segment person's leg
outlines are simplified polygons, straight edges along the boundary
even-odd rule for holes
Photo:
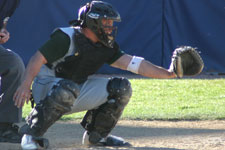
[[[115,146],[130,146],[129,142],[125,142],[122,138],[110,135],[109,134],[113,128],[114,128],[130,98],[132,93],[132,91],[130,83],[127,79],[123,78],[102,79],[98,79],[88,80],[82,88],[81,93],[74,105],[74,111],[80,111],[84,109],[88,109],[88,110],[81,124],[86,130],[84,134],[83,144],[85,144],[85,141],[89,141],[87,143],[92,145]]]
[[[68,113],[73,113],[78,112],[90,110],[94,109],[99,106],[103,104],[107,101],[108,94],[107,90],[107,86],[109,79],[109,78],[96,77],[94,76],[92,77],[90,77],[85,83],[81,85],[80,94],[74,103],[73,108],[72,106],[72,111]]]
[[[22,115],[22,109],[18,109],[14,104],[13,97],[14,93],[19,85],[20,85],[25,69],[24,64],[21,58],[15,53],[6,49],[0,45],[0,65],[1,87],[1,91],[2,99],[0,103],[0,142],[6,142],[19,143],[21,140],[21,135],[18,134],[18,127],[12,123],[17,123],[21,121]]]
[[[62,78],[48,77],[36,77],[33,82],[32,87],[32,95],[34,99],[34,102],[37,104],[47,96],[47,95],[51,90],[53,86],[57,84],[61,79],[62,81]]]
[[[20,128],[20,133],[24,135],[22,139],[21,145],[23,149],[35,149],[37,148],[36,143],[37,141],[40,146],[48,147],[43,143],[45,139],[42,138],[42,137],[49,127],[53,124],[59,119],[61,118],[61,116],[70,111],[73,104],[79,94],[79,86],[75,83],[69,80],[67,80],[56,78],[49,78],[49,81],[46,77],[46,79],[35,80],[35,85],[33,86],[34,90],[33,92],[34,98],[37,98],[37,94],[40,94],[43,90],[47,90],[48,92],[46,96],[38,102],[29,115],[26,120],[26,124]],[[39,87],[37,83],[41,83]],[[46,86],[42,86],[43,83]],[[49,88],[51,88],[50,90],[49,92]]]
[[[79,95],[74,102],[72,109],[73,110],[65,113],[81,112],[79,111],[91,110],[87,112],[91,112],[96,109],[99,110],[98,107],[106,103],[111,103],[112,97],[114,92],[123,89],[121,97],[116,96],[119,98],[122,98],[120,102],[122,104],[119,110],[115,110],[116,112],[115,116],[116,115],[118,115],[118,119],[115,120],[116,123],[118,120],[124,107],[122,106],[126,105],[130,97],[131,93],[130,82],[129,84],[128,80],[121,78],[117,80],[120,82],[114,81],[118,79],[113,79],[113,80],[105,78],[94,77],[89,79],[84,83],[85,84],[79,85],[80,90],[80,94]],[[33,89],[35,93],[33,93],[35,101],[37,101],[36,97],[39,97],[35,94],[40,94],[44,92],[42,91],[48,90],[51,86],[55,84],[54,80],[50,79],[49,80],[43,79],[38,79],[40,80],[35,80],[35,81],[33,85]],[[24,127],[22,130],[26,129],[25,133],[23,130],[23,133],[29,134],[34,136],[38,136],[43,132],[39,130],[37,134],[33,131],[29,129],[27,131],[27,124],[25,129]],[[121,143],[126,144],[124,141],[117,138],[113,138],[112,136],[108,136],[108,144],[110,140],[114,142],[119,142],[119,144],[115,145],[120,147]],[[31,113],[29,118],[31,118],[27,120],[32,123],[31,119],[32,120],[35,120],[35,116]],[[105,121],[103,122],[111,121],[116,118],[110,118],[109,116],[108,120],[104,120],[104,118],[100,118]],[[108,128],[104,129],[107,130],[111,129],[115,126],[113,125]],[[117,83],[118,84],[118,88],[112,88],[115,86],[117,87]],[[43,94],[41,97],[45,96],[47,94]],[[34,126],[32,125],[28,123],[28,126]],[[40,116],[38,120],[42,120]],[[87,124],[91,124],[93,123],[88,122]],[[100,112],[100,116],[102,114],[101,110]],[[87,118],[88,117],[85,117],[85,122]],[[28,137],[28,141],[30,138],[32,137]],[[52,97],[51,95],[46,96],[48,97],[48,96]],[[107,107],[104,107],[104,111],[105,109]],[[42,86],[42,85],[46,85],[47,86]],[[49,93],[53,93],[55,92],[51,92]],[[39,125],[35,123],[35,124],[39,126]],[[26,136],[24,136],[25,140]],[[110,92],[107,91],[112,91]],[[37,110],[37,105],[36,108]]]

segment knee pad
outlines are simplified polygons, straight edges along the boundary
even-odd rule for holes
[[[126,105],[129,101],[132,94],[131,83],[125,78],[113,78],[111,79],[110,79],[107,86],[107,90],[109,94],[108,99],[109,101],[113,99],[115,99],[117,103],[121,104],[122,105]]]
[[[73,104],[75,100],[79,95],[80,94],[80,90],[78,84],[77,84],[70,80],[67,80],[63,79],[65,80],[61,80],[55,85],[54,85],[52,89],[48,95],[52,98],[54,102],[60,104],[62,106],[71,107]]]
[[[45,99],[40,101],[33,109],[29,115],[26,119],[26,123],[22,128],[21,126],[20,133],[23,134],[28,134],[33,136],[36,137],[42,136],[52,124],[56,121],[61,118],[61,116],[70,111],[76,98],[78,97],[79,93],[79,88],[77,84],[69,80],[61,80],[55,85]]]
[[[114,128],[120,117],[132,94],[132,91],[130,82],[125,78],[113,78],[109,80],[107,87],[107,91],[109,92],[108,101],[102,105],[98,108],[93,110],[89,110],[82,121],[81,124],[88,132],[89,136],[89,140],[92,144],[96,144],[96,142],[98,142],[99,137],[106,137],[111,131]],[[97,139],[95,138],[98,137]]]

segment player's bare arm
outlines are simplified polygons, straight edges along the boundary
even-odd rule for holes
[[[172,72],[161,67],[153,64],[146,60],[140,57],[133,58],[135,57],[127,54],[126,54],[121,57],[115,62],[114,62],[111,66],[125,70],[128,70],[138,74],[142,75],[146,77],[157,78],[173,78],[177,76]],[[132,63],[136,63],[139,65],[137,65],[132,68]],[[133,61],[135,62],[132,62]]]
[[[23,106],[25,102],[25,100],[27,104],[30,98],[30,89],[32,82],[34,78],[38,73],[39,72],[42,65],[47,63],[47,61],[43,55],[38,51],[37,51],[34,56],[33,55],[29,62],[27,67],[26,70],[22,84],[21,84],[17,90],[14,95],[14,100],[15,104],[18,108]]]

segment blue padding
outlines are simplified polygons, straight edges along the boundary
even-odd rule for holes
[[[169,0],[105,0],[112,4],[120,13],[122,18],[122,22],[117,24],[118,28],[117,41],[120,45],[121,49],[130,54],[133,55],[141,56],[155,64],[168,68],[170,63],[172,52],[177,46],[184,45],[189,45],[194,47],[198,47],[205,63],[205,67],[204,71],[210,71],[225,72],[225,45],[224,39],[225,35],[225,0]],[[68,21],[77,18],[77,10],[88,1],[86,0],[21,0],[19,7],[11,18],[11,19],[7,27],[11,34],[11,39],[5,46],[15,51],[21,55],[26,65],[30,58],[41,45],[46,41],[53,30],[57,27],[63,27],[68,26]],[[122,71],[105,65],[98,71],[101,73],[129,73],[126,71]]]

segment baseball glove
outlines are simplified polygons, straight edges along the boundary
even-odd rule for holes
[[[194,48],[190,46],[182,46],[178,48],[177,48],[174,50],[171,63],[170,68],[169,70],[174,72],[177,76],[179,78],[180,78],[184,76],[193,76],[198,74],[201,73],[202,69],[203,69],[204,65],[203,61],[198,51]]]

